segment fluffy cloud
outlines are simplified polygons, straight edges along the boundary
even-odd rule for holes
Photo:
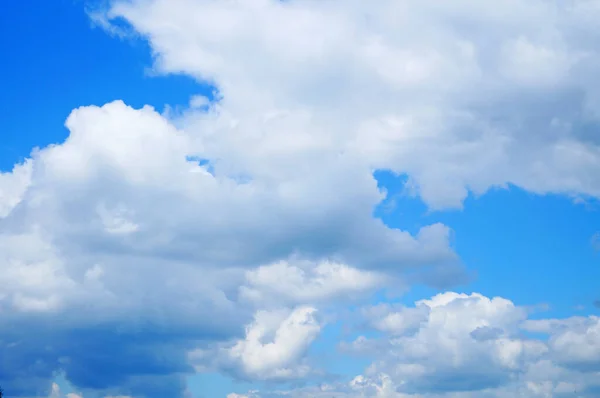
[[[197,124],[211,136],[203,141],[205,158],[219,159],[225,169],[282,180],[305,172],[316,164],[326,175],[332,168],[331,159],[343,154],[352,157],[354,168],[387,168],[409,175],[415,192],[434,208],[459,207],[469,190],[481,195],[491,187],[515,184],[533,192],[600,196],[600,180],[595,172],[600,166],[600,151],[597,139],[600,91],[594,75],[600,60],[597,41],[600,31],[593,21],[600,13],[596,0],[579,1],[575,3],[513,0],[493,7],[474,0],[455,1],[440,6],[438,2],[420,0],[364,2],[295,0],[291,1],[126,0],[113,2],[104,20],[122,18],[151,43],[158,72],[183,73],[215,83],[222,95],[218,118],[188,118],[187,123]],[[347,181],[357,182],[356,175],[346,174]]]
[[[550,335],[549,343],[550,353],[555,361],[566,367],[578,370],[586,371],[595,371],[600,372],[600,318],[596,316],[588,317],[576,317],[565,320],[555,319],[532,321],[527,322],[525,329],[531,331],[545,333]]]
[[[276,312],[260,312],[256,314],[255,321],[247,328],[245,339],[239,341],[227,351],[229,356],[234,362],[239,362],[244,373],[262,379],[286,379],[305,375],[310,370],[304,366],[297,366],[293,368],[289,367],[299,360],[319,333],[321,328],[315,317],[315,308],[302,307],[296,309],[289,314],[284,315]],[[264,342],[268,337],[272,335],[272,341]]]
[[[53,373],[61,368],[75,385],[113,394],[121,387],[126,393],[179,395],[183,389],[183,376],[193,368],[187,361],[187,352],[196,348],[195,340],[226,342],[243,335],[243,328],[261,307],[271,307],[269,300],[284,300],[288,307],[367,293],[384,286],[382,272],[387,271],[398,276],[409,270],[426,273],[431,266],[457,263],[448,243],[448,228],[439,224],[424,227],[416,236],[388,227],[371,216],[372,209],[382,197],[371,174],[365,173],[357,184],[347,187],[333,182],[325,167],[322,180],[301,175],[280,185],[251,174],[248,181],[198,161],[201,131],[181,129],[148,106],[137,111],[118,101],[100,107],[77,108],[66,121],[71,134],[65,142],[35,151],[28,162],[1,176],[0,283],[0,304],[5,322],[0,329],[3,356],[24,364],[1,371],[0,382],[9,383],[18,394],[48,388]],[[39,385],[29,379],[31,373],[25,365],[38,360]],[[269,379],[268,372],[250,369],[241,373]],[[343,176],[349,159],[334,160]],[[10,324],[25,328],[23,334],[15,334]],[[244,346],[250,356],[254,345],[251,340]],[[51,343],[42,359],[36,352]],[[273,279],[278,272],[284,276],[276,285]],[[148,375],[153,375],[154,386],[147,386]],[[43,327],[47,331],[43,336],[33,331]],[[108,371],[109,360],[120,363]]]
[[[546,348],[538,342],[515,338],[519,321],[524,320],[527,314],[509,301],[501,298],[489,299],[480,295],[469,296],[450,293],[446,293],[416,303],[416,308],[392,310],[374,322],[376,327],[394,336],[382,346],[382,356],[372,369],[392,375],[403,383],[405,392],[466,391],[497,387],[509,381],[512,374],[520,369],[523,362],[528,362],[542,354]],[[369,339],[360,339],[354,342],[356,349],[370,348]]]
[[[319,334],[324,323],[318,318],[316,308],[304,306],[292,309],[282,308],[275,310],[260,310],[255,313],[253,321],[246,326],[244,337],[239,339],[196,349],[189,354],[190,362],[194,364],[197,371],[225,371],[237,379],[269,381],[285,381],[304,378],[310,374],[312,370],[305,357],[308,348]]]
[[[25,162],[27,163],[15,165],[12,171],[4,173],[0,171],[0,218],[4,217],[9,214],[12,209],[19,203],[23,194],[30,182],[31,168],[31,162]]]
[[[0,176],[0,382],[18,397],[50,389],[52,376],[61,369],[72,383],[90,393],[180,397],[184,393],[184,376],[198,367],[211,365],[249,379],[285,379],[310,373],[304,354],[323,326],[314,311],[336,300],[359,297],[385,285],[383,275],[445,287],[465,278],[450,243],[448,226],[431,224],[413,234],[386,226],[372,214],[386,194],[378,190],[373,171],[384,169],[409,176],[408,191],[421,197],[432,209],[460,207],[467,193],[482,194],[493,187],[515,184],[532,192],[600,197],[599,148],[600,87],[597,81],[600,5],[597,1],[561,2],[512,0],[495,5],[469,0],[441,3],[432,0],[308,1],[117,0],[95,18],[111,33],[121,33],[110,21],[124,20],[151,44],[157,72],[186,74],[215,85],[215,101],[194,96],[188,109],[176,114],[160,114],[150,107],[133,109],[120,101],[75,109],[65,123],[70,133],[67,141],[34,151],[27,162]],[[356,341],[352,348],[379,354],[370,373],[357,380],[340,394],[378,396],[437,396],[448,390],[460,394],[553,396],[579,385],[589,396],[597,351],[597,320],[592,318],[539,329],[550,335],[548,341],[525,338],[518,333],[524,312],[507,300],[447,294],[417,303],[415,308],[380,307],[364,311],[369,324],[389,339]],[[191,353],[217,353],[216,364],[189,357]]]
[[[306,388],[290,391],[259,393],[258,397],[329,397],[333,394],[340,397],[423,398],[472,398],[476,397],[505,398],[517,396],[531,398],[564,397],[593,397],[597,395],[600,371],[597,351],[600,340],[598,317],[533,320],[528,318],[528,311],[503,298],[488,298],[479,294],[466,295],[449,292],[416,302],[414,307],[377,306],[363,309],[362,314],[373,327],[383,332],[382,336],[368,339],[361,336],[344,348],[374,358],[374,362],[360,375],[347,383]],[[532,336],[531,332],[547,334],[549,338]]]
[[[325,261],[316,265],[310,262],[302,261],[282,261],[277,263],[256,268],[246,272],[246,283],[240,287],[240,297],[245,300],[252,301],[262,306],[279,305],[284,301],[293,304],[330,302],[340,298],[348,299],[351,294],[360,295],[380,287],[391,284],[394,280],[385,274],[359,270],[342,264]]]

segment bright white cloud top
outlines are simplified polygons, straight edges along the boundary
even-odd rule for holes
[[[414,307],[367,304],[365,298],[384,288],[397,293],[413,282],[447,289],[470,278],[451,246],[451,229],[437,222],[412,233],[385,225],[372,211],[385,197],[372,173],[382,169],[409,176],[408,189],[434,211],[461,208],[468,194],[482,195],[493,188],[515,185],[534,194],[562,194],[577,198],[600,198],[600,83],[596,77],[600,59],[600,1],[509,0],[505,2],[409,0],[135,0],[114,2],[91,16],[110,33],[140,36],[151,44],[157,73],[188,75],[216,86],[215,98],[193,97],[187,109],[162,114],[148,106],[137,110],[120,101],[74,109],[66,122],[70,135],[65,142],[35,150],[27,161],[0,175],[0,325],[1,383],[10,385],[18,396],[32,396],[48,389],[59,369],[86,397],[123,395],[184,397],[186,374],[219,371],[244,380],[272,382],[263,390],[233,397],[259,397],[504,398],[595,397],[600,390],[600,320],[594,316],[559,319],[531,319],[529,311],[506,299],[446,292],[417,302]],[[353,380],[332,381],[308,351],[328,324],[342,319],[366,326],[369,336],[340,342],[339,352],[367,357],[373,364]],[[308,387],[276,386],[287,381],[308,381]],[[344,312],[349,304],[363,308]],[[55,385],[51,397],[62,396]]]

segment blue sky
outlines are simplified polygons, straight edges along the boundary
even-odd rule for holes
[[[65,119],[74,108],[92,104],[103,104],[119,98],[134,106],[138,107],[149,104],[161,109],[167,104],[174,106],[187,104],[190,95],[207,92],[207,88],[186,77],[151,78],[147,72],[153,61],[147,44],[140,40],[122,41],[114,39],[92,24],[86,13],[86,3],[82,1],[66,0],[47,2],[37,0],[27,4],[16,2],[2,16],[2,50],[8,62],[3,62],[2,69],[4,94],[2,98],[2,105],[5,110],[3,121],[2,170],[11,169],[13,164],[28,156],[31,149],[61,142],[67,137],[68,131],[63,127]],[[36,118],[23,117],[26,108],[38,108]]]
[[[9,396],[60,398],[71,392],[84,396],[174,396],[246,398],[282,396],[310,397],[332,392],[344,397],[474,397],[566,397],[565,386],[577,388],[581,397],[593,397],[600,369],[599,309],[600,253],[592,241],[600,229],[600,111],[593,67],[600,59],[600,47],[590,41],[600,30],[586,23],[584,8],[565,11],[558,5],[517,0],[501,22],[495,18],[503,12],[483,6],[475,16],[465,4],[405,1],[405,10],[383,2],[372,7],[335,1],[323,5],[297,0],[284,4],[257,1],[229,6],[205,1],[159,0],[94,3],[71,0],[46,1],[12,2],[0,17],[1,84],[0,109],[0,266],[4,275],[0,292],[0,358],[0,383]],[[216,86],[224,97],[207,109],[193,106],[194,98],[210,97]],[[531,31],[523,16],[534,16],[539,32],[557,30],[558,40]],[[497,333],[483,342],[474,337],[476,329]],[[133,33],[121,38],[114,33],[124,22]],[[519,346],[514,362],[500,347]],[[209,159],[212,169],[187,161],[195,158]],[[575,113],[559,105],[570,97]],[[406,15],[428,28],[424,35]],[[316,41],[303,36],[307,31],[321,36]],[[393,10],[398,27],[387,19]],[[367,13],[377,24],[364,23]]]

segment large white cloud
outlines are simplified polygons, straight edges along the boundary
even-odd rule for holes
[[[508,382],[514,372],[518,372],[523,365],[543,354],[546,348],[538,342],[515,338],[519,323],[527,317],[524,310],[514,306],[510,301],[500,298],[489,299],[480,295],[471,296],[446,293],[417,303],[414,309],[399,308],[375,318],[373,322],[375,327],[393,336],[384,345],[371,347],[371,340],[362,338],[353,343],[354,349],[369,351],[373,349],[381,350],[381,357],[374,365],[372,372],[376,369],[393,376],[404,384],[407,392],[466,391],[497,387]],[[414,310],[419,311],[419,316],[415,316]]]
[[[561,319],[529,319],[528,310],[514,305],[511,301],[500,297],[490,298],[477,294],[470,295],[448,292],[415,303],[414,307],[382,305],[363,309],[362,315],[373,328],[382,332],[382,336],[369,338],[361,337],[342,347],[346,350],[373,358],[373,363],[360,375],[345,383],[324,385],[288,391],[256,393],[252,397],[290,396],[295,397],[340,397],[423,398],[505,398],[518,396],[528,398],[573,397],[596,397],[599,388],[598,345],[600,341],[597,316]],[[525,333],[527,332],[546,333],[549,338]]]
[[[227,354],[231,360],[240,364],[244,373],[255,378],[264,379],[286,379],[305,376],[311,369],[306,366],[297,363],[303,356],[310,345],[320,332],[321,327],[315,317],[316,308],[300,307],[288,314],[279,312],[258,312],[253,323],[247,327],[245,339],[239,341],[227,350]]]
[[[363,181],[348,185],[328,178],[332,168],[314,169],[314,178],[302,175],[278,185],[254,176],[250,181],[239,181],[231,176],[210,173],[205,166],[190,158],[196,155],[195,133],[179,130],[149,107],[136,111],[117,101],[102,107],[88,107],[75,110],[66,123],[71,132],[66,142],[35,151],[28,163],[3,176],[3,181],[11,178],[22,182],[2,188],[5,212],[0,240],[7,289],[2,302],[17,309],[56,310],[80,301],[79,295],[96,295],[105,307],[115,291],[124,292],[138,300],[155,300],[145,295],[154,290],[161,299],[165,290],[183,296],[194,293],[202,286],[202,296],[209,298],[212,304],[231,308],[230,295],[236,295],[241,284],[248,281],[239,294],[256,295],[256,288],[303,296],[301,300],[334,294],[338,291],[365,290],[380,285],[382,278],[375,272],[362,274],[344,263],[357,267],[400,271],[456,260],[448,242],[448,229],[439,223],[423,228],[417,236],[387,227],[371,216],[372,209],[382,198],[370,173],[363,173]],[[299,274],[296,279],[289,271],[306,272],[295,266],[289,266],[283,271],[297,291],[284,291],[267,280],[290,259],[296,259],[307,272],[316,275],[309,280]],[[340,158],[341,173],[354,170]],[[251,272],[243,269],[269,264]],[[302,284],[312,284],[310,290],[301,290]],[[119,301],[117,305],[121,308],[129,303]]]
[[[254,315],[254,320],[245,326],[245,336],[237,339],[197,348],[189,353],[189,359],[198,372],[215,371],[223,371],[238,379],[278,382],[307,378],[314,371],[307,360],[306,354],[310,346],[319,334],[323,326],[323,322],[317,317],[317,308],[306,306],[291,308],[283,308],[257,311]]]
[[[185,122],[203,126],[205,157],[219,160],[224,168],[280,181],[307,171],[315,164],[328,171],[339,154],[352,157],[354,168],[388,168],[410,175],[415,191],[432,207],[459,207],[469,189],[480,195],[491,187],[512,183],[537,193],[555,192],[576,195],[600,196],[598,123],[600,91],[594,73],[600,60],[597,41],[600,30],[593,21],[600,13],[598,1],[559,2],[514,0],[493,6],[473,0],[455,1],[441,5],[435,1],[295,1],[116,0],[104,16],[107,21],[122,17],[150,42],[156,58],[156,70],[166,73],[183,73],[214,82],[223,96],[218,117]],[[356,174],[350,173],[345,177],[356,181]]]
[[[24,363],[1,373],[0,383],[10,381],[14,393],[22,394],[49,388],[52,375],[62,369],[75,385],[104,393],[181,394],[184,374],[193,371],[187,355],[201,339],[211,349],[241,337],[246,326],[262,309],[283,310],[306,304],[329,305],[331,300],[347,300],[389,285],[383,274],[390,271],[394,280],[407,271],[422,272],[458,263],[450,247],[448,227],[438,224],[425,227],[416,235],[389,228],[370,214],[382,197],[373,178],[366,169],[361,181],[346,187],[328,173],[344,175],[354,169],[342,156],[333,168],[325,167],[319,179],[301,175],[280,184],[252,174],[249,181],[211,169],[197,160],[202,130],[176,128],[172,122],[149,107],[135,110],[118,101],[99,107],[85,107],[75,110],[66,121],[71,134],[65,142],[37,150],[26,163],[1,176],[0,301],[3,319],[0,329],[4,357]],[[218,366],[249,378],[268,379],[306,375],[310,372],[293,370],[292,362],[302,362],[304,350],[295,351],[288,368],[255,368],[256,341],[239,342],[237,365],[224,362]],[[32,383],[25,363],[40,361],[37,382]],[[108,357],[114,357],[121,364],[107,372]],[[52,347],[42,358],[35,352],[50,343]],[[145,385],[149,373],[155,375],[152,388]],[[40,327],[49,327],[45,336],[32,332]],[[20,325],[26,331],[18,335],[10,325]],[[309,344],[315,336],[302,340]]]

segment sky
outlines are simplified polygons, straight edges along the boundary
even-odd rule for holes
[[[494,5],[474,0],[384,0],[367,2],[351,0],[53,0],[9,3],[0,15],[0,294],[0,383],[7,397],[48,398],[164,397],[207,398],[360,398],[594,398],[600,393],[600,85],[595,75],[600,63],[600,0],[511,0]]]

